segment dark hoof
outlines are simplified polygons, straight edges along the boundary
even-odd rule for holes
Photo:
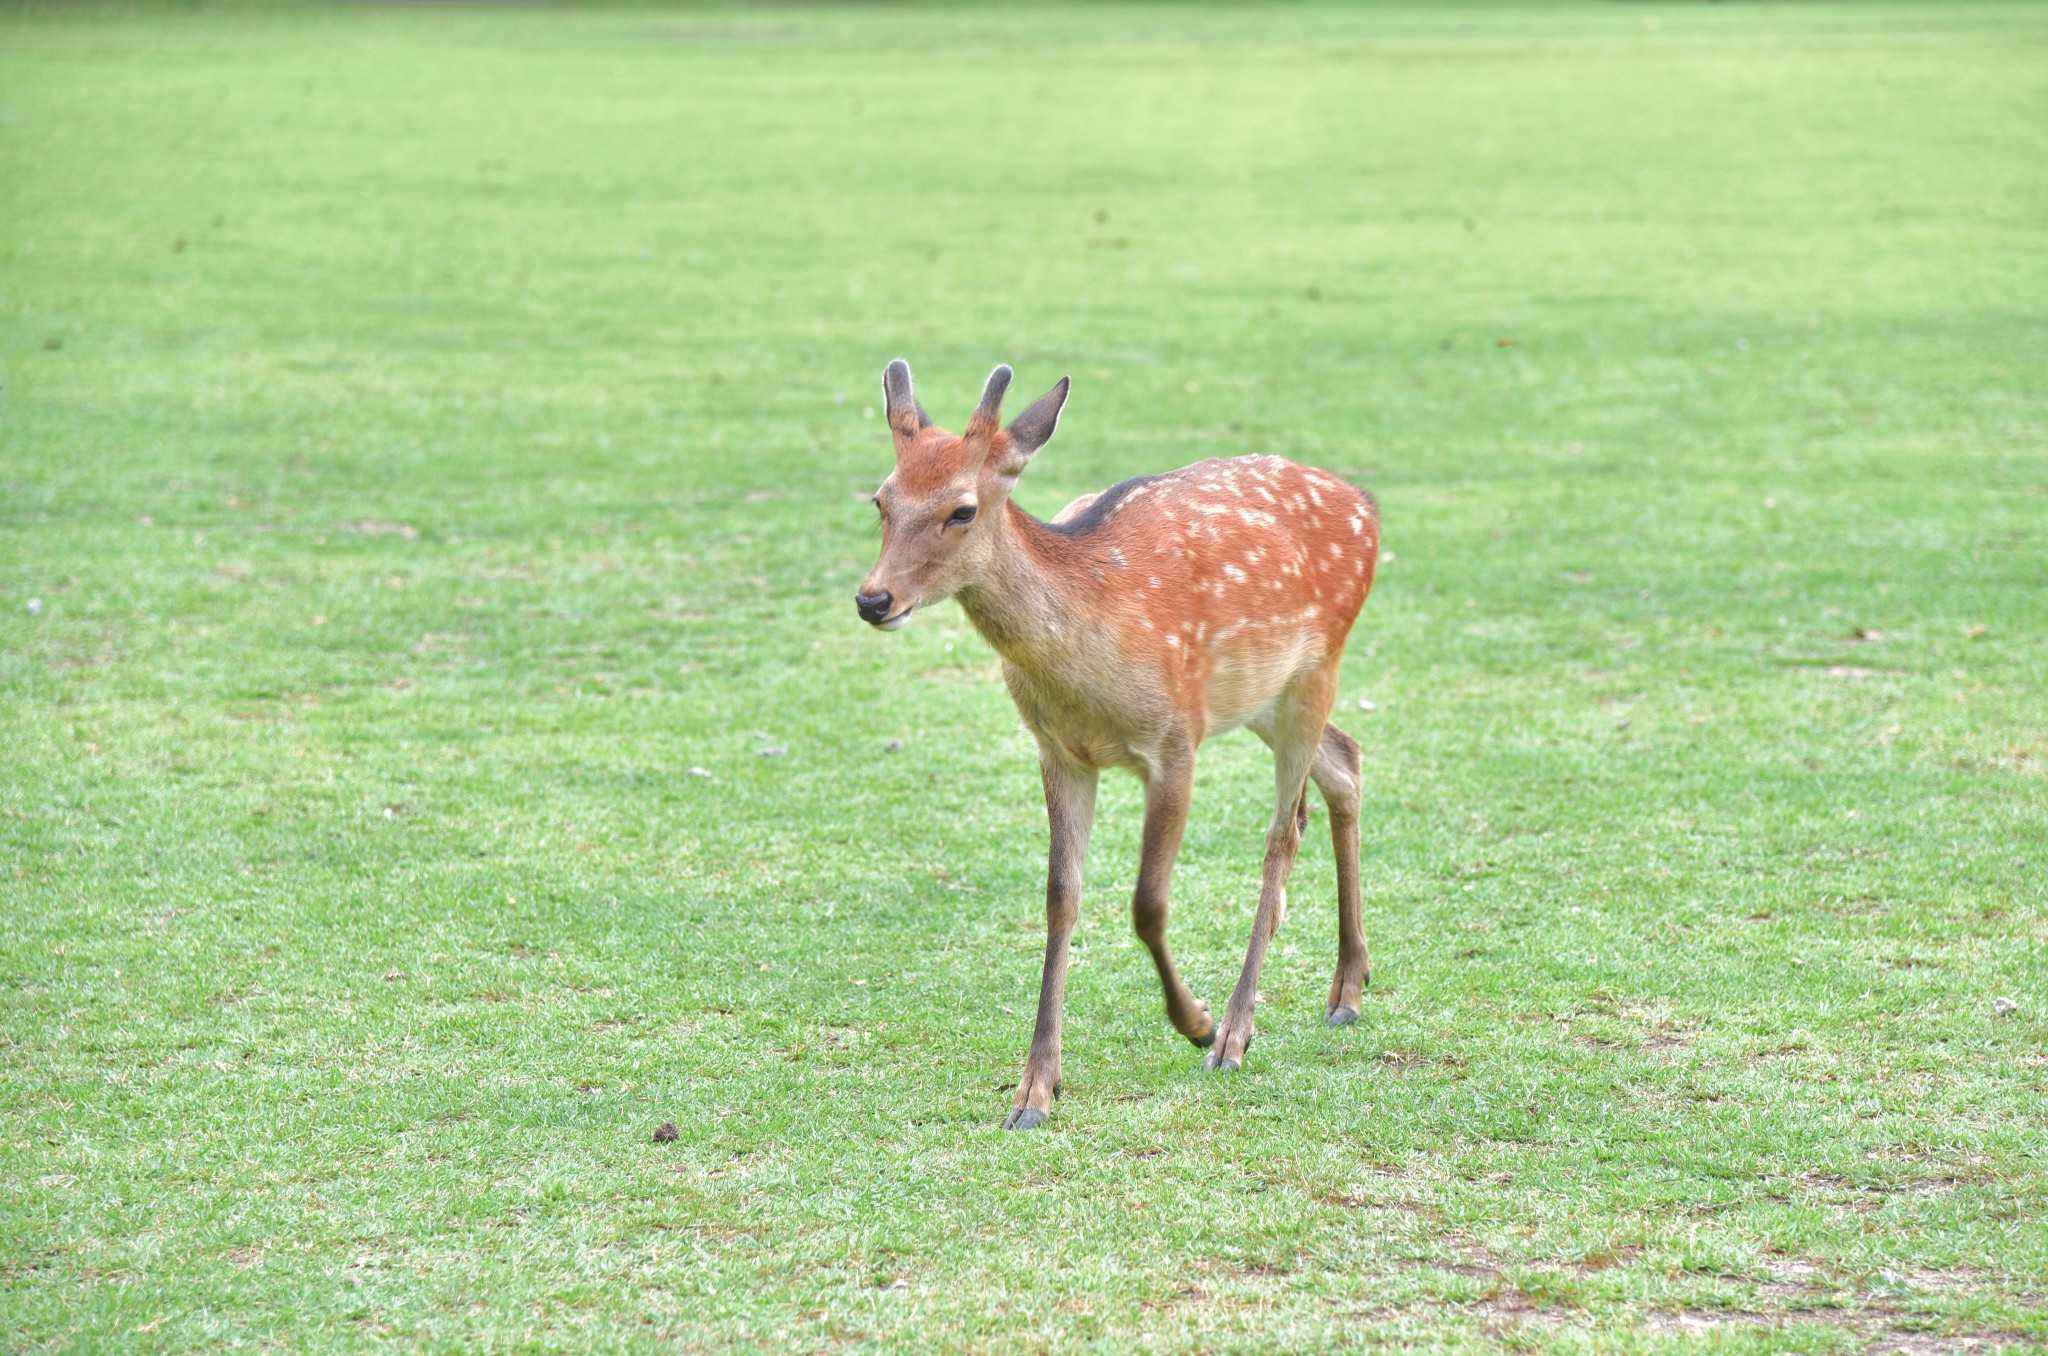
[[[1037,1128],[1045,1124],[1048,1118],[1048,1112],[1037,1108],[1026,1107],[1013,1109],[1004,1122],[1004,1129],[1009,1130],[1028,1130]]]
[[[1221,1057],[1213,1052],[1204,1060],[1204,1073],[1228,1072],[1233,1073],[1240,1071],[1240,1060],[1233,1058]]]
[[[1205,1034],[1198,1037],[1194,1036],[1188,1037],[1192,1044],[1200,1049],[1209,1049],[1214,1043],[1218,1028],[1213,1024]]]
[[[1356,1009],[1346,1006],[1339,1006],[1331,1009],[1327,1016],[1327,1025],[1332,1028],[1347,1026],[1357,1021],[1360,1014]]]

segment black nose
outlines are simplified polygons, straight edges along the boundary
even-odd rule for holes
[[[858,613],[863,620],[871,624],[879,623],[888,616],[893,602],[892,595],[887,590],[873,593],[857,593],[856,600]]]

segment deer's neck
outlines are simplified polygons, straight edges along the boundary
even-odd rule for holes
[[[959,589],[957,596],[964,611],[979,633],[1008,661],[1031,669],[1054,663],[1067,651],[1073,630],[1084,624],[1090,612],[1079,581],[1071,571],[1058,568],[1056,549],[1068,543],[1016,505],[1006,501],[988,563],[971,585]]]

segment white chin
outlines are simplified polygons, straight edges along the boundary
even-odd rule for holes
[[[877,629],[888,631],[899,630],[909,623],[915,610],[913,607],[894,617],[876,624]]]

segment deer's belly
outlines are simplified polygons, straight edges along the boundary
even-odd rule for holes
[[[1276,698],[1296,677],[1322,660],[1323,646],[1320,635],[1306,630],[1223,649],[1212,658],[1203,686],[1207,732],[1221,733],[1256,721],[1272,712]]]

